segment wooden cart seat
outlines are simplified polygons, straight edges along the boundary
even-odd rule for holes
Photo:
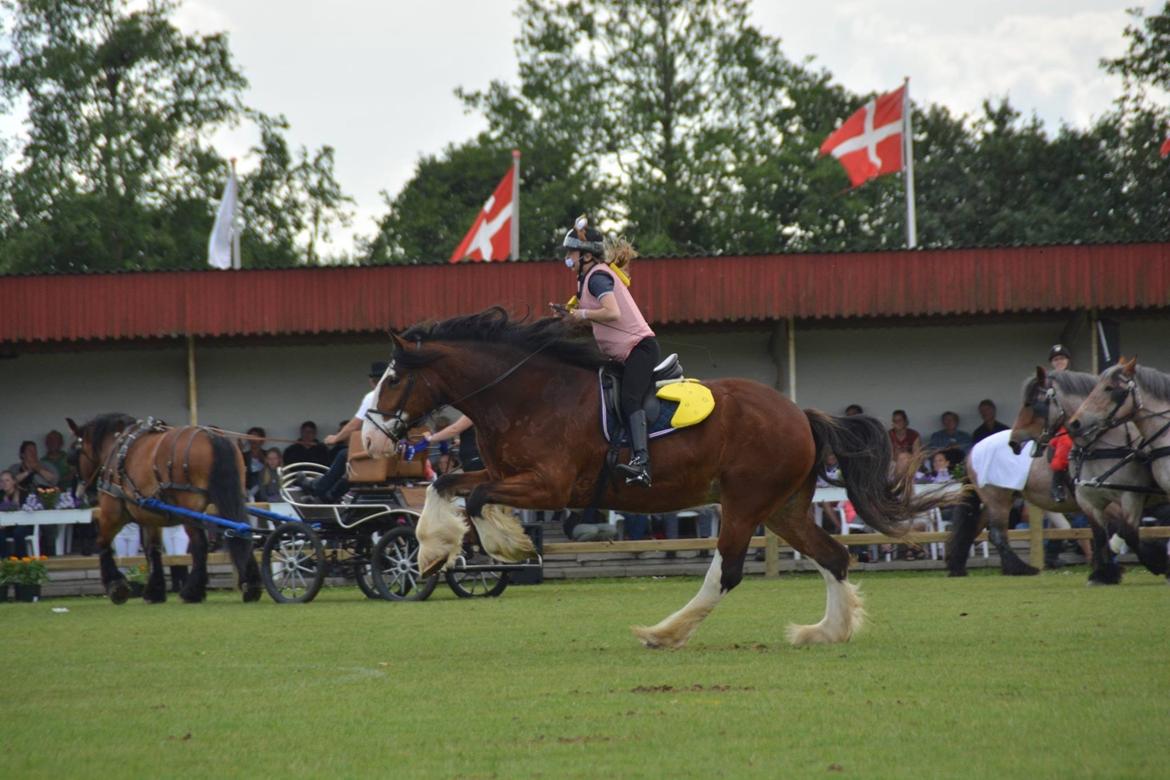
[[[366,452],[362,440],[361,432],[357,431],[350,435],[347,468],[347,478],[349,482],[357,484],[366,483],[380,483],[395,479],[420,479],[424,477],[424,456],[420,456],[411,461],[404,461],[397,452],[385,458],[374,458]]]

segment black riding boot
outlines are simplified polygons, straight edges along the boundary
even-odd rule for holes
[[[1075,495],[1075,486],[1072,482],[1068,470],[1057,470],[1052,472],[1051,498],[1058,503],[1062,503]]]
[[[180,593],[187,581],[189,569],[187,565],[175,565],[170,567],[172,582],[171,592],[176,593]]]
[[[627,421],[627,425],[631,441],[632,456],[628,464],[619,464],[616,469],[626,477],[626,484],[636,484],[646,487],[651,487],[651,479],[648,449],[648,436],[646,414],[644,410],[640,410],[630,415]]]

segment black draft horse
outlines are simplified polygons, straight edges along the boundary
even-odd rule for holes
[[[143,529],[149,574],[143,597],[148,602],[165,602],[166,589],[161,554],[161,528],[182,523],[188,534],[193,569],[179,595],[184,602],[200,602],[206,598],[208,541],[205,529],[197,521],[183,521],[142,508],[136,501],[151,497],[187,509],[204,513],[212,505],[217,516],[247,524],[244,489],[244,465],[241,451],[227,438],[209,429],[195,426],[176,427],[142,425],[128,415],[113,413],[99,416],[79,427],[71,418],[66,421],[77,438],[73,458],[85,484],[98,487],[100,515],[97,543],[99,549],[102,583],[113,604],[123,604],[130,594],[127,582],[115,564],[112,545],[115,536],[127,522],[137,522]],[[261,581],[250,538],[231,537],[227,544],[238,573],[244,601],[256,601],[261,596]]]
[[[827,587],[827,613],[817,625],[790,627],[788,637],[795,644],[847,641],[865,614],[855,586],[847,581],[849,551],[810,519],[809,506],[828,451],[837,455],[850,499],[867,524],[892,535],[904,534],[910,518],[957,498],[913,495],[912,469],[895,474],[888,436],[881,423],[870,417],[832,417],[815,410],[802,411],[773,388],[742,378],[708,382],[716,406],[707,420],[652,442],[655,483],[648,490],[611,478],[599,497],[594,497],[608,448],[601,434],[597,371],[604,361],[591,338],[558,319],[516,322],[497,306],[480,313],[415,327],[394,338],[396,350],[376,390],[376,405],[362,429],[368,452],[387,453],[407,434],[412,422],[445,404],[452,404],[475,423],[485,470],[441,477],[430,489],[418,528],[420,568],[428,575],[454,560],[470,519],[487,551],[507,560],[523,559],[532,550],[526,536],[503,507],[546,509],[589,506],[659,513],[720,500],[724,512],[715,555],[700,591],[686,606],[653,627],[635,627],[635,634],[646,647],[682,647],[723,596],[741,582],[745,555],[755,530],[761,522],[818,565]],[[454,501],[466,496],[466,514]]]

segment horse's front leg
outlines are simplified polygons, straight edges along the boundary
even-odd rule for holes
[[[491,556],[507,561],[521,561],[536,555],[535,549],[520,525],[504,507],[543,508],[563,506],[568,499],[567,495],[550,489],[544,480],[534,472],[521,473],[498,481],[490,481],[487,472],[470,472],[428,487],[426,503],[416,529],[419,545],[419,565],[423,576],[428,576],[454,561],[462,547],[462,541],[469,528],[469,522],[474,523],[483,549]],[[465,510],[456,503],[455,496],[469,488]]]
[[[434,481],[433,486],[436,492],[447,497],[453,496],[466,497],[475,487],[488,481],[489,477],[487,470],[476,470],[478,471],[449,473],[439,477]]]
[[[129,587],[124,576],[116,565],[113,548],[114,539],[127,521],[123,502],[103,493],[99,501],[100,510],[96,543],[99,553],[99,561],[102,586],[113,604],[123,604],[129,597]]]
[[[143,532],[148,569],[148,580],[144,589],[143,600],[149,603],[161,603],[166,601],[166,587],[161,554],[162,545],[161,528],[157,526],[143,526]]]

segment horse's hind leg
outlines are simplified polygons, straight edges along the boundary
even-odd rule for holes
[[[825,581],[826,587],[826,612],[819,623],[811,625],[790,624],[787,629],[787,638],[795,646],[822,643],[835,643],[847,641],[864,623],[865,613],[861,596],[856,585],[847,581],[849,562],[848,550],[811,519],[808,512],[808,500],[816,483],[810,482],[810,487],[804,489],[767,521],[768,528],[781,537],[796,550],[811,559]]]
[[[151,603],[161,603],[166,601],[166,588],[161,553],[162,542],[161,535],[161,529],[157,526],[143,527],[144,542],[149,574],[143,594],[144,601]]]
[[[186,583],[180,593],[181,599],[187,603],[197,603],[205,600],[208,577],[207,571],[208,541],[206,532],[202,527],[194,526],[188,526],[189,534],[189,552],[192,558],[192,567]]]

